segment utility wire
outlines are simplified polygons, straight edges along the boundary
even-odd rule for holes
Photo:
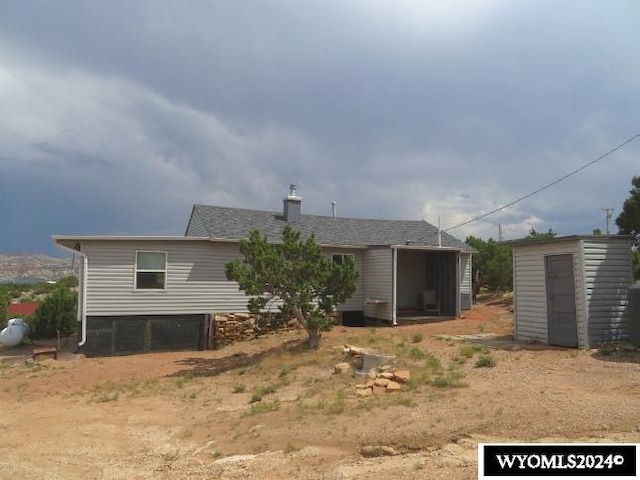
[[[452,230],[487,217],[516,204],[537,194],[559,183],[605,158],[640,137],[640,133],[638,133],[592,161],[574,170],[560,178],[532,192],[509,203],[482,215],[473,218],[469,220],[444,230],[444,232],[448,232]]]
[[[571,231],[567,233],[558,233],[558,236],[564,236],[576,234],[580,233],[597,228],[601,227],[603,222],[599,221],[596,223],[591,225],[587,225],[580,228],[576,230]]]

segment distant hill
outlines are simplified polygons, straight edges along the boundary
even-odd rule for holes
[[[0,254],[0,283],[37,283],[43,281],[57,280],[68,275],[72,274],[72,259],[52,257],[42,254]]]

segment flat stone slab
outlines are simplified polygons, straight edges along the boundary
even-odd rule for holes
[[[473,344],[485,346],[490,348],[507,349],[512,349],[515,345],[522,345],[514,339],[512,335],[503,335],[491,333],[478,333],[480,334],[458,335],[437,335],[435,338],[444,340],[453,341],[465,342]]]
[[[256,456],[252,454],[247,454],[245,455],[237,455],[221,458],[214,461],[215,464],[240,463],[241,463],[253,460]]]

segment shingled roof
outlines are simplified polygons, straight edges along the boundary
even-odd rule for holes
[[[291,225],[305,237],[314,234],[317,242],[323,245],[364,246],[385,245],[438,246],[438,231],[436,227],[424,221],[386,220],[336,217],[309,215],[301,215],[301,221]],[[185,236],[201,236],[219,239],[237,240],[243,238],[247,238],[252,230],[257,228],[271,240],[279,240],[286,222],[282,213],[235,208],[201,205],[194,205]],[[442,247],[471,252],[472,248],[449,234],[442,232]]]

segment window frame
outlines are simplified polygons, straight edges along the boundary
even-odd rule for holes
[[[167,290],[168,272],[168,251],[152,250],[136,250],[134,262],[134,291],[139,292],[163,292]],[[163,254],[165,260],[164,265],[164,269],[138,269],[138,255],[141,253],[152,253]],[[150,288],[138,287],[138,273],[163,273],[164,277],[163,288]]]
[[[333,262],[339,265],[344,265],[344,261],[345,257],[349,257],[353,260],[354,266],[355,264],[355,254],[351,253],[331,253],[331,258]],[[335,257],[340,257],[340,262],[337,262]]]

